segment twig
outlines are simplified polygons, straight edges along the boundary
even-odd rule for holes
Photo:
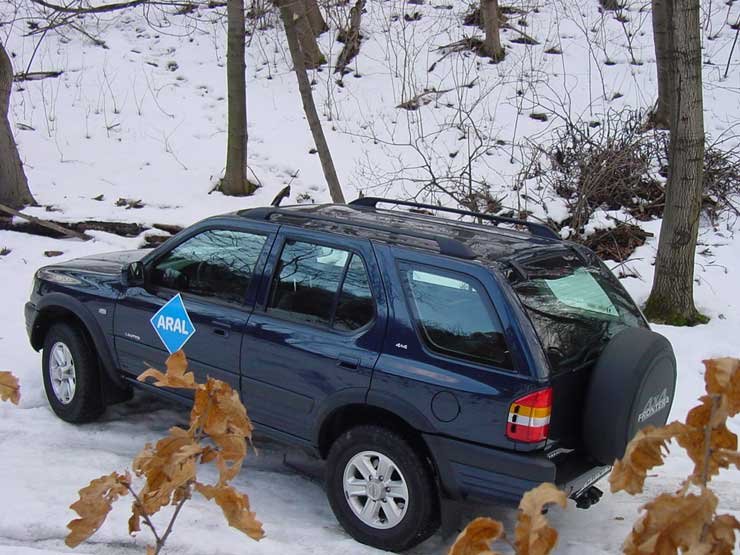
[[[161,540],[157,532],[155,527],[143,505],[139,497],[130,484],[126,483],[125,486],[131,494],[135,501],[135,503],[138,507],[140,511],[145,523],[151,530],[157,544],[159,546]]]
[[[44,0],[32,0],[32,2],[40,5],[46,8],[54,10],[58,12],[67,13],[79,14],[102,13],[124,9],[138,6],[146,3],[148,0],[133,0],[126,2],[94,6],[87,8],[74,8],[67,6],[54,4],[47,2]]]
[[[735,47],[738,41],[738,37],[740,34],[740,20],[739,18],[737,25],[736,33],[727,62],[726,67],[724,74],[724,78],[727,78],[731,60],[734,52]]]
[[[182,487],[187,488],[187,494],[182,497],[178,503],[169,523],[167,528],[161,538],[156,540],[155,555],[159,554],[167,539],[173,529],[176,520],[181,510],[185,503],[191,496],[191,491],[192,481],[190,481]]]

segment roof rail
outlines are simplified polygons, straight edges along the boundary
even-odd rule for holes
[[[562,239],[556,232],[546,225],[519,219],[480,213],[461,209],[433,205],[408,201],[398,200],[376,197],[362,197],[348,203],[352,207],[361,207],[376,208],[378,203],[390,204],[451,213],[460,215],[471,216],[492,222],[496,224],[501,223],[513,224],[526,226],[529,232],[533,235],[540,237],[558,240]]]
[[[302,218],[336,224],[353,226],[403,236],[427,240],[437,244],[441,254],[464,259],[475,259],[477,256],[468,245],[455,239],[409,230],[405,230],[395,227],[313,214],[300,210],[290,210],[271,207],[260,207],[238,211],[240,216],[258,220],[270,220],[273,215],[280,215],[288,217]]]

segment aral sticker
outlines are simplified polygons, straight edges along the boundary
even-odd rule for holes
[[[150,321],[160,339],[170,354],[179,351],[192,336],[196,331],[184,305],[181,295],[179,293],[169,301],[152,317]]]

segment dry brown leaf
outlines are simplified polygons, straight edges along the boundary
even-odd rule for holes
[[[740,523],[734,516],[728,515],[721,515],[715,517],[711,524],[706,528],[705,536],[700,546],[693,547],[687,553],[687,555],[733,555],[735,546],[735,531],[740,529]]]
[[[247,452],[247,439],[251,439],[253,426],[241,401],[237,392],[224,382],[209,378],[205,386],[197,391],[191,415],[190,430],[200,429],[210,437],[218,449],[214,452],[204,452],[203,462],[215,460],[220,473],[219,483],[224,483],[238,475]]]
[[[671,494],[662,494],[644,506],[645,513],[635,524],[623,547],[625,555],[674,555],[681,550],[696,549],[700,543],[702,533],[705,524],[710,523],[717,505],[717,498],[710,490],[704,489],[700,495],[691,494],[684,496],[679,493]]]
[[[128,472],[121,474],[114,472],[109,475],[92,480],[89,485],[79,490],[79,499],[69,507],[81,517],[68,523],[69,533],[65,539],[67,546],[74,548],[94,534],[104,522],[114,503],[119,497],[128,494],[127,486],[130,482],[130,476]]]
[[[545,483],[525,493],[519,505],[518,521],[515,530],[515,545],[518,555],[544,555],[550,552],[557,542],[558,534],[556,530],[550,527],[548,521],[542,513],[543,508],[550,504],[556,504],[563,508],[567,506],[567,495],[553,484]]]
[[[184,352],[180,350],[168,357],[166,361],[166,374],[151,367],[138,376],[137,380],[144,383],[149,377],[155,380],[154,385],[164,387],[168,387],[186,389],[196,389],[200,386],[195,382],[195,377],[193,373],[187,371],[188,367],[188,363]]]
[[[706,369],[705,376],[706,391],[711,395],[718,394],[723,397],[723,404],[730,416],[736,416],[740,411],[740,359],[726,357],[724,358],[712,359],[703,361]]]
[[[256,519],[256,515],[250,509],[248,496],[240,493],[230,485],[223,485],[213,486],[202,484],[196,482],[195,486],[196,490],[209,500],[214,500],[221,508],[230,526],[234,527],[247,535],[253,539],[258,540],[264,538],[264,533],[261,522]]]
[[[690,410],[687,416],[685,431],[677,440],[695,464],[694,471],[690,479],[693,483],[700,485],[704,483],[706,452],[706,427],[712,425],[710,440],[711,450],[709,454],[706,478],[710,479],[719,473],[720,468],[729,468],[729,462],[719,453],[720,449],[733,451],[737,450],[738,442],[737,436],[726,427],[726,416],[719,420],[711,418],[713,402],[712,397],[704,396],[701,398],[702,404]]]
[[[165,506],[172,503],[175,492],[195,480],[197,462],[203,450],[189,431],[175,427],[170,429],[170,435],[158,441],[154,447],[148,443],[133,461],[132,468],[138,477],[145,477],[145,483],[139,494],[140,507],[134,502],[129,528],[131,534],[139,530],[139,520],[142,510],[151,516]]]
[[[147,546],[147,552],[146,550],[147,555],[155,555],[156,551],[156,549],[152,546]]]
[[[18,380],[11,372],[5,371],[0,371],[0,400],[5,401],[9,401],[17,406],[20,399],[20,388]]]
[[[647,473],[652,468],[663,464],[663,458],[668,451],[667,444],[670,440],[678,437],[686,432],[686,427],[679,422],[674,422],[659,428],[648,426],[639,431],[628,445],[622,459],[615,462],[614,467],[609,477],[609,482],[613,493],[623,490],[633,495],[642,492]]]
[[[478,517],[468,524],[464,530],[460,533],[449,551],[447,555],[500,555],[499,553],[491,550],[490,545],[498,539],[502,537],[504,531],[503,526],[500,522],[487,517]]]

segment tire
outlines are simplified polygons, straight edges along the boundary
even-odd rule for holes
[[[591,456],[602,464],[610,465],[623,456],[628,443],[639,430],[649,425],[659,427],[664,425],[668,418],[674,397],[676,381],[676,361],[671,344],[665,337],[645,328],[627,328],[612,338],[597,361],[591,376],[585,403],[583,419],[583,441]]]
[[[98,419],[105,409],[100,382],[100,372],[97,356],[89,345],[82,331],[76,326],[65,323],[57,323],[50,328],[44,340],[43,353],[43,379],[47,398],[52,409],[58,417],[68,422],[75,423],[89,422]],[[65,359],[71,357],[71,364],[59,364]],[[63,356],[55,359],[55,353],[61,352]]]
[[[383,550],[397,552],[407,550],[428,538],[440,527],[439,497],[431,470],[425,460],[404,437],[386,428],[368,425],[351,429],[340,436],[333,444],[328,455],[326,483],[329,502],[336,517],[345,530],[357,541]],[[371,487],[354,466],[367,458],[375,469],[375,478],[379,479],[380,457],[384,457],[395,469],[387,476],[382,477],[387,487],[374,479]],[[372,526],[359,517],[353,506],[360,507],[373,502],[371,495],[386,498],[375,502],[374,506],[378,507],[377,521]],[[360,484],[355,488],[367,488],[366,496],[345,494],[345,473]],[[400,519],[394,524],[393,508],[402,507]],[[405,493],[406,503],[401,500]],[[405,484],[405,492],[400,484]]]

